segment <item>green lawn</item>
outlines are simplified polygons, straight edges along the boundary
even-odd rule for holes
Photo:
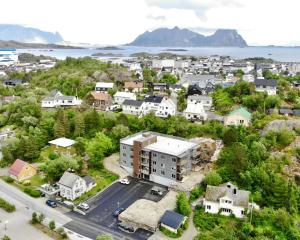
[[[88,175],[92,177],[96,181],[97,185],[90,191],[84,194],[79,198],[74,201],[75,204],[77,204],[81,202],[83,202],[95,195],[113,182],[118,179],[118,176],[104,169],[99,170],[97,169],[89,169],[88,171]]]

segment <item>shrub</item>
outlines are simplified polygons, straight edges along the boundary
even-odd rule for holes
[[[206,185],[210,185],[217,186],[221,184],[222,182],[222,178],[218,173],[213,171],[213,172],[208,173],[205,177],[204,180],[204,184]]]
[[[50,230],[54,230],[56,226],[54,221],[53,220],[49,222],[49,226]]]
[[[11,240],[11,238],[6,235],[0,240]]]
[[[57,159],[59,157],[58,154],[54,153],[55,152],[50,152],[48,156],[49,159],[52,160]]]
[[[99,235],[101,236],[97,236],[96,240],[113,240],[113,238],[111,236],[107,235]]]
[[[181,228],[178,229],[177,234],[161,226],[159,228],[162,233],[168,237],[173,238],[179,238],[181,237],[183,233],[183,229]]]
[[[33,224],[37,224],[39,222],[38,217],[36,212],[33,212],[32,215],[31,223]]]
[[[42,212],[38,217],[38,222],[41,223],[44,221],[45,217],[45,216]]]
[[[5,200],[1,198],[0,199],[0,208],[4,209],[5,211],[11,213],[9,212],[14,212],[15,210],[15,206],[9,203]]]
[[[13,183],[14,181],[14,179],[9,176],[6,176],[3,178],[5,182],[9,183]]]
[[[188,199],[185,193],[179,193],[177,197],[176,206],[176,211],[181,214],[185,216],[190,216],[191,212],[192,212]]]
[[[21,184],[25,186],[30,186],[31,184],[30,180],[26,180]]]
[[[57,231],[63,239],[67,238],[67,234],[65,232],[64,228],[61,227],[57,229]]]
[[[41,195],[40,191],[37,190],[33,188],[26,188],[25,187],[24,192],[30,196],[35,198],[39,198]]]

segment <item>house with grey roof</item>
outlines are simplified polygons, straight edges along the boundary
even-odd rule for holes
[[[133,115],[138,116],[140,115],[142,110],[141,107],[143,103],[143,101],[135,100],[126,99],[123,103],[122,105],[122,109],[124,114],[129,114]]]
[[[183,215],[173,211],[167,210],[161,218],[160,221],[160,225],[168,230],[177,234],[178,230],[185,222],[187,218]]]
[[[203,201],[204,209],[205,207],[205,212],[213,214],[217,214],[219,213],[223,215],[228,216],[232,214],[238,218],[242,218],[246,216],[247,210],[254,207],[259,208],[256,204],[249,202],[250,191],[247,191],[238,189],[238,187],[229,182],[228,183],[222,184],[218,186],[214,186],[208,185],[206,190],[205,197]]]
[[[88,191],[95,186],[95,181],[90,177],[83,177],[83,178],[73,173],[66,171],[60,179],[58,183],[57,183],[59,187],[60,191],[60,196],[67,199],[72,200],[72,201],[78,198],[83,194]]]
[[[72,96],[65,96],[63,95],[59,92],[51,92],[50,95],[42,99],[42,107],[47,108],[51,108],[63,106],[77,106],[81,105],[82,101],[78,97]]]
[[[268,94],[269,95],[276,95],[277,91],[277,84],[278,84],[277,80],[261,79],[257,79],[254,81],[256,88],[254,89],[258,92],[263,92]]]

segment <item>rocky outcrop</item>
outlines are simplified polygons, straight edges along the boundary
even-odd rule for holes
[[[262,132],[262,133],[264,136],[267,132],[272,131],[276,132],[287,129],[291,131],[299,128],[300,130],[300,120],[274,120],[267,125]]]

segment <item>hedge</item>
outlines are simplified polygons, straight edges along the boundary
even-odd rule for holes
[[[0,208],[4,209],[5,211],[11,213],[9,212],[14,212],[16,210],[14,205],[13,205],[9,203],[5,200],[1,198],[0,199]]]
[[[25,187],[24,192],[32,197],[37,198],[39,198],[41,195],[40,191],[33,188],[26,188]]]

